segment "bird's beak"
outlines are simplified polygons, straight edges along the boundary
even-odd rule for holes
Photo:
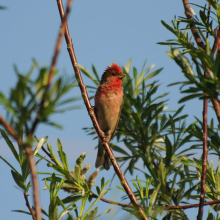
[[[127,74],[121,73],[118,75],[118,78],[124,78],[126,75]]]

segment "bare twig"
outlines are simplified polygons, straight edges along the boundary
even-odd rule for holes
[[[25,146],[25,152],[27,156],[31,172],[31,176],[32,180],[33,188],[34,201],[36,212],[36,220],[41,220],[41,206],[40,201],[39,188],[38,184],[37,175],[36,167],[33,153],[32,148],[29,146]]]
[[[106,203],[111,204],[117,205],[123,207],[134,208],[134,206],[129,204],[125,204],[113,201],[102,198],[100,200]],[[92,192],[92,197],[97,198],[98,198],[98,195],[97,195],[93,193]]]
[[[24,196],[26,203],[26,205],[29,210],[31,213],[33,220],[36,220],[35,214],[33,210],[30,206],[28,199],[28,195],[25,193],[24,192]]]
[[[50,71],[49,72],[47,85],[41,101],[39,109],[37,115],[29,133],[28,134],[29,137],[32,137],[35,130],[40,120],[39,121],[40,115],[41,115],[44,108],[44,104],[46,100],[46,94],[50,86],[54,73],[57,60],[60,49],[64,31],[65,31],[65,24],[69,14],[72,3],[72,0],[68,0],[66,10],[65,16],[63,17],[62,22],[57,40],[54,52],[51,63]]]
[[[81,92],[84,101],[88,112],[93,123],[93,125],[100,138],[102,141],[104,147],[111,161],[115,171],[119,178],[121,182],[121,183],[130,199],[134,207],[137,211],[143,220],[144,219],[148,219],[137,200],[128,183],[115,158],[113,153],[106,140],[106,138],[104,134],[100,128],[98,123],[93,109],[90,102],[86,88],[83,82],[78,64],[76,58],[75,54],[71,37],[70,38],[68,27],[66,22],[65,25],[65,37],[69,54],[75,73]],[[57,3],[61,19],[62,21],[64,17],[64,11],[63,7],[62,0],[57,0]]]
[[[205,197],[206,189],[205,190],[206,179],[207,161],[208,152],[207,139],[208,128],[207,125],[207,113],[208,103],[208,99],[204,99],[203,110],[203,155],[202,170],[201,183],[201,187],[200,202],[199,209],[197,217],[197,220],[202,220],[203,212],[204,201]]]
[[[199,207],[199,204],[189,204],[191,205],[179,206],[167,206],[163,207],[163,210],[170,210],[181,209],[183,210],[191,208],[195,208]],[[134,208],[133,206],[129,204],[125,204],[116,202],[102,198],[100,200],[106,203],[117,205],[123,207]],[[211,205],[209,206],[213,205],[218,204],[220,203],[220,200],[216,200],[214,201],[206,202],[205,201],[204,206]],[[94,198],[98,198],[98,196],[96,194],[92,193],[92,195]]]
[[[207,122],[208,101],[208,100],[209,99],[204,99],[203,104],[203,156],[202,167],[201,186],[201,190],[199,208],[197,218],[197,220],[202,220],[203,213],[204,209],[204,205],[206,189],[205,187],[206,181],[207,160],[208,155],[207,136],[208,131]],[[208,19],[208,23],[210,14],[211,4],[209,4]],[[205,70],[204,75],[207,79],[209,77]],[[207,31],[206,39],[208,39],[209,35],[209,34]],[[206,52],[207,54],[207,49]],[[205,93],[204,95],[206,95]]]
[[[174,206],[164,207],[163,210],[168,210],[177,209],[181,209],[185,210],[183,209],[195,208],[199,207],[200,204],[189,204],[191,205],[179,206]],[[216,201],[206,202],[205,201],[204,206],[211,205],[209,206],[213,205],[218,204],[220,203],[220,200],[214,200]]]

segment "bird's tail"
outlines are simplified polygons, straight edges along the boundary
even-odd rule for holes
[[[107,170],[111,169],[110,168],[110,163],[109,158],[103,146],[102,145],[102,144],[99,139],[98,150],[97,156],[96,160],[95,165],[96,168],[102,166]]]

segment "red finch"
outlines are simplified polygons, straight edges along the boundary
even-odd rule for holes
[[[123,99],[123,92],[121,87],[122,83],[122,78],[127,75],[123,74],[121,69],[118,65],[113,63],[111,66],[107,68],[101,78],[101,82],[96,92],[95,97],[95,110],[97,119],[102,130],[105,133],[107,142],[109,143],[113,136],[117,128],[121,112]],[[96,167],[103,166],[106,170],[110,170],[110,164],[108,156],[100,140],[99,140],[97,157],[95,165]]]

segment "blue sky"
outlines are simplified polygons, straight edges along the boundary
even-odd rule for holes
[[[168,110],[174,110],[182,106],[177,102],[182,96],[179,92],[179,86],[167,87],[168,84],[184,79],[180,69],[167,55],[168,47],[157,45],[157,42],[175,38],[161,23],[161,19],[168,23],[175,15],[184,16],[182,0],[151,1],[141,0],[137,1],[125,0],[118,1],[114,0],[108,1],[99,0],[91,1],[75,0],[72,9],[68,22],[70,32],[73,42],[78,63],[82,65],[90,71],[93,63],[96,67],[100,76],[105,68],[113,61],[120,65],[125,65],[129,59],[132,59],[132,67],[135,66],[140,71],[146,58],[148,66],[155,64],[154,70],[164,67],[164,71],[155,78],[162,84],[158,94],[169,92]],[[57,7],[56,1],[30,1],[26,0],[20,1],[10,1],[2,0],[1,5],[6,6],[7,10],[0,10],[1,27],[0,46],[0,60],[1,66],[0,79],[0,89],[7,94],[10,87],[14,85],[16,80],[12,64],[16,64],[21,73],[26,73],[32,64],[32,58],[36,59],[41,67],[50,64],[60,24],[60,19]],[[46,126],[39,126],[35,134],[40,138],[48,135],[52,145],[56,147],[56,139],[60,138],[68,157],[70,165],[74,166],[76,158],[83,152],[87,152],[86,162],[92,165],[91,171],[95,170],[94,165],[96,153],[94,149],[96,142],[91,137],[86,135],[82,128],[91,126],[91,122],[82,101],[80,101],[81,109],[54,116],[52,118],[64,126],[64,130],[59,130]],[[31,219],[27,216],[11,212],[12,209],[26,209],[24,200],[21,193],[13,187],[13,182],[9,168],[0,160],[0,169],[2,180],[0,194],[1,215],[3,219]],[[57,66],[61,73],[65,71],[72,76],[73,71],[64,40]],[[202,119],[202,101],[191,101],[186,103],[183,113],[190,114],[188,123],[192,122],[195,115]],[[0,139],[0,154],[15,166],[16,165],[10,152],[2,139]],[[47,192],[41,191],[42,206],[46,209],[49,197]],[[99,184],[99,178],[104,175],[109,180],[113,174],[113,168],[108,172],[102,171],[97,181]],[[195,219],[197,209],[187,211],[189,219]],[[99,202],[100,212],[106,210],[109,206]],[[71,96],[80,96],[79,88],[75,88],[72,92]],[[118,208],[116,218],[120,219],[125,213]],[[205,1],[194,0],[195,4],[205,4]],[[39,171],[44,170],[45,164],[38,166]],[[110,193],[109,198],[116,196],[117,193]],[[209,119],[216,116],[212,112]],[[84,82],[89,83],[88,79],[84,77]],[[197,8],[193,7],[194,11],[198,14]],[[44,188],[43,181],[39,187]],[[117,179],[113,185],[118,183]],[[133,177],[128,177],[129,181]]]

